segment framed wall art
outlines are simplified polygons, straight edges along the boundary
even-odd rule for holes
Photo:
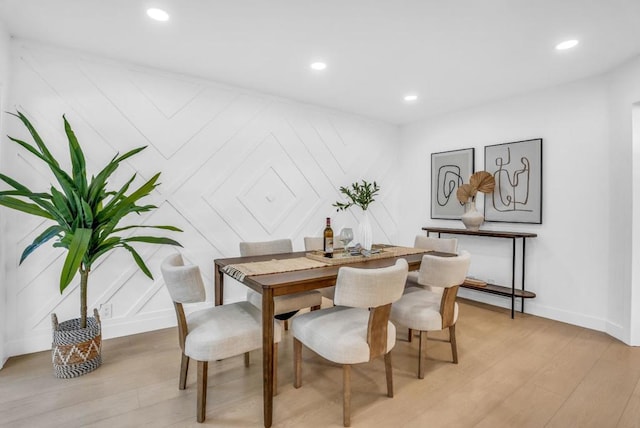
[[[459,202],[456,196],[456,192],[459,186],[469,179],[474,170],[474,148],[456,150],[431,154],[431,219],[460,219],[464,211],[464,205]]]
[[[532,139],[523,141],[485,146],[485,170],[494,176],[496,183],[494,192],[485,196],[484,214],[485,221],[542,224],[542,139]]]

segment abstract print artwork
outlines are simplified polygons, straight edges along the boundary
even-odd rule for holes
[[[432,153],[431,158],[431,218],[436,219],[460,219],[464,211],[464,205],[459,202],[456,196],[456,192],[459,186],[468,181],[470,176],[474,171],[474,148],[436,153]]]
[[[485,146],[485,170],[494,176],[496,183],[494,192],[485,196],[485,221],[542,224],[542,139],[532,139],[523,141]]]

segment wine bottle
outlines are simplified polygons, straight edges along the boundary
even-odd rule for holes
[[[324,230],[324,246],[323,248],[325,257],[332,258],[333,256],[333,231],[330,224],[331,220],[330,218],[326,218],[326,226]]]

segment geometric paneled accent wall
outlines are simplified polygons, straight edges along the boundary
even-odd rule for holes
[[[326,216],[333,218],[335,234],[344,226],[357,227],[359,212],[338,213],[330,205],[340,198],[338,187],[361,179],[376,180],[382,187],[380,199],[371,206],[375,241],[392,242],[397,232],[397,127],[390,124],[203,80],[93,57],[18,40],[12,42],[11,79],[8,104],[10,110],[20,109],[31,119],[57,157],[68,159],[61,115],[65,113],[86,152],[89,170],[94,172],[116,154],[144,145],[148,148],[122,165],[111,183],[116,187],[135,172],[140,183],[161,171],[161,185],[149,200],[160,208],[135,221],[144,224],[170,224],[182,228],[185,233],[167,234],[182,242],[185,259],[200,266],[206,281],[209,303],[213,300],[212,259],[238,255],[238,241],[292,237],[296,249],[303,249],[303,237],[321,234]],[[78,277],[61,296],[57,284],[65,251],[44,245],[18,267],[20,253],[46,225],[38,219],[0,208],[7,225],[2,238],[6,253],[7,328],[6,343],[9,356],[50,348],[50,314],[55,311],[62,320],[79,316]],[[163,286],[158,263],[175,248],[139,245],[139,251],[156,278],[152,282],[138,270],[127,251],[115,251],[95,265],[89,280],[89,301],[92,308],[110,302],[114,316],[103,321],[103,336],[112,337],[165,327],[175,323],[172,304]],[[4,115],[1,170],[36,189],[48,189],[53,180],[47,168],[7,141],[6,134],[28,138],[16,119]],[[237,283],[225,295],[225,299],[242,300],[246,291]]]

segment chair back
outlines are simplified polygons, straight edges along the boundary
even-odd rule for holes
[[[181,255],[177,253],[169,256],[164,259],[161,265],[161,269],[164,280],[172,300],[177,303],[195,303],[204,301],[206,296],[204,284],[198,266],[194,265],[185,266]]]
[[[341,267],[338,272],[334,298],[335,305],[363,308],[372,308],[389,304],[399,299],[403,293],[408,271],[408,265],[406,259],[397,259],[395,265],[383,268],[369,269],[346,267]]]
[[[258,256],[272,254],[288,253],[293,251],[292,241],[289,239],[278,239],[278,240],[255,242],[240,242],[239,246],[241,257],[251,256]]]
[[[418,277],[418,284],[436,287],[448,288],[459,285],[463,283],[467,275],[471,259],[470,253],[466,251],[462,251],[455,257],[443,257],[425,254],[423,257]]]
[[[422,235],[417,235],[414,242],[414,247],[424,249],[436,251],[440,252],[444,252],[457,254],[457,250],[458,240],[455,238],[435,238],[429,237]]]
[[[309,251],[322,250],[324,249],[324,238],[322,237],[304,237],[304,241],[305,251]]]

